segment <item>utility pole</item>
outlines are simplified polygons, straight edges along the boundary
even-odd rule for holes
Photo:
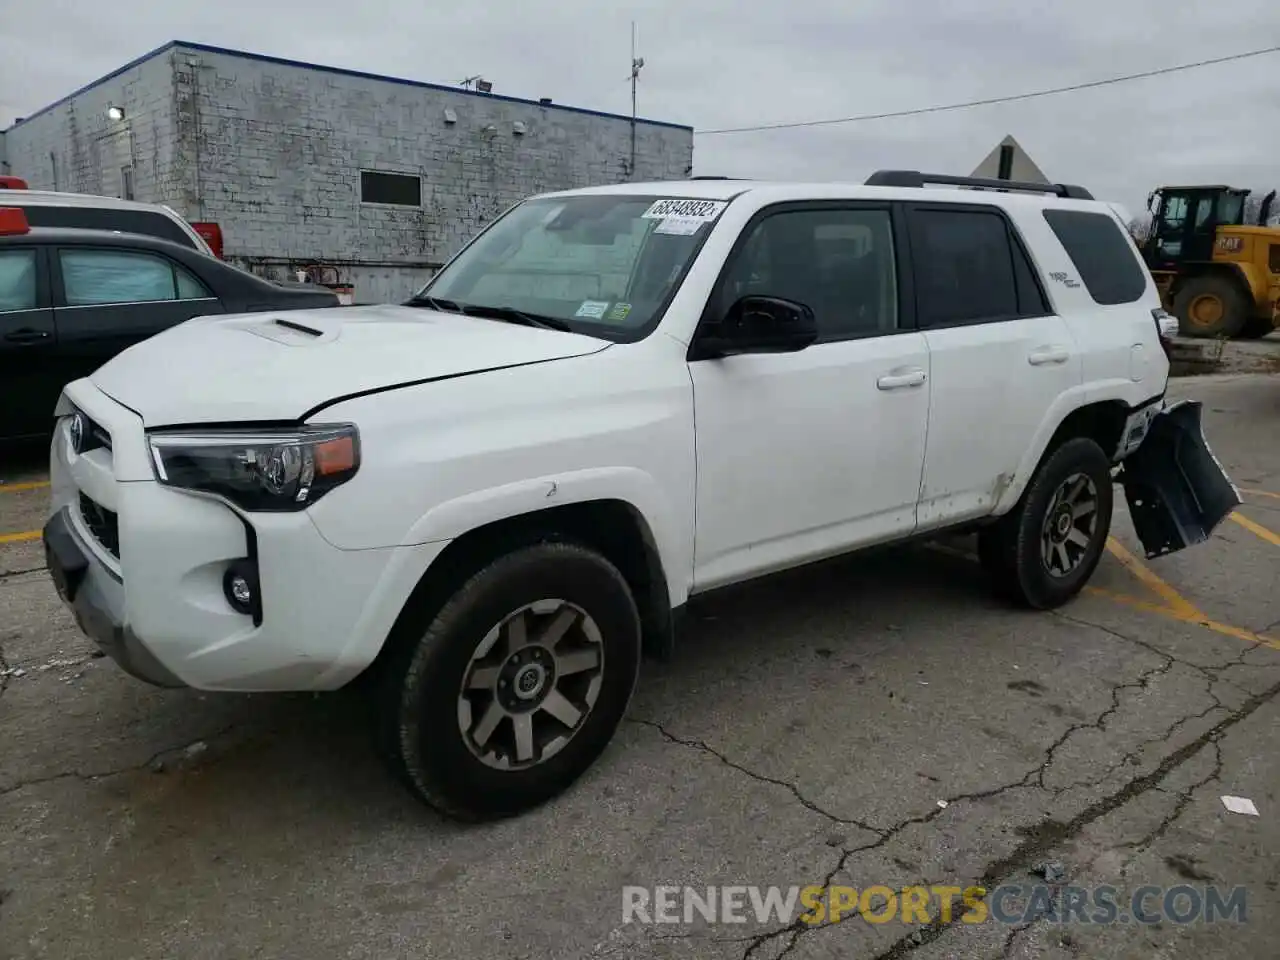
[[[640,71],[644,64],[643,58],[636,58],[636,24],[632,20],[631,27],[631,71],[630,75],[631,91],[631,99],[630,162],[628,170],[628,176],[634,180],[636,165],[637,104],[637,88]]]

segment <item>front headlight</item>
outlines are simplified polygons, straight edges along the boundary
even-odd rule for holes
[[[304,509],[330,490],[352,478],[359,466],[359,437],[354,424],[339,424],[279,430],[264,429],[212,430],[205,432],[158,432],[148,435],[158,481],[169,486],[220,496],[248,511],[291,511]]]

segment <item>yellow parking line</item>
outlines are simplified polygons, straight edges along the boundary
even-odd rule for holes
[[[1164,600],[1164,605],[1089,584],[1084,587],[1084,592],[1111,600],[1144,612],[1157,614],[1177,621],[1198,626],[1249,643],[1256,643],[1280,652],[1280,640],[1214,620],[1197,608],[1151,570],[1114,538],[1108,538],[1108,549],[1131,573]],[[932,542],[925,545],[934,551],[971,561],[978,560],[974,554],[947,544]]]
[[[1269,529],[1237,512],[1230,514],[1229,519],[1253,533],[1262,539],[1267,541],[1276,546],[1280,546],[1280,536]]]
[[[1165,601],[1170,612],[1189,622],[1199,622],[1207,620],[1207,616],[1151,570],[1117,540],[1109,536],[1107,544],[1108,550],[1138,579]]]
[[[29,541],[41,538],[41,530],[32,530],[23,532],[7,534],[0,534],[0,544],[12,543]]]
[[[1276,499],[1280,499],[1280,493],[1276,493],[1257,489],[1247,488],[1240,488],[1240,492],[1247,494],[1272,498]]]
[[[0,493],[14,493],[44,488],[49,486],[49,481],[39,481],[23,482],[11,484],[0,484]]]
[[[1202,615],[1198,616],[1187,615],[1171,608],[1098,587],[1086,586],[1085,592],[1117,602],[1145,612],[1157,614],[1181,622],[1200,626],[1209,630],[1250,643],[1256,643],[1280,651],[1280,640],[1212,620]]]

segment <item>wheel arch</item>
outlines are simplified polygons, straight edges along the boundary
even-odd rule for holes
[[[1109,459],[1114,460],[1128,419],[1137,407],[1117,393],[1109,396],[1074,397],[1049,413],[1037,434],[1037,440],[1027,451],[1013,476],[998,499],[993,515],[1002,516],[1018,503],[1039,466],[1066,441],[1080,436],[1096,441]]]
[[[470,576],[498,557],[524,546],[546,542],[574,542],[598,552],[617,567],[631,589],[640,617],[645,655],[663,659],[669,656],[674,643],[674,621],[671,592],[659,540],[647,515],[633,503],[621,497],[579,500],[489,519],[455,536],[423,572],[404,601],[384,642],[365,674],[373,674],[406,643],[412,641],[415,628],[435,614]]]

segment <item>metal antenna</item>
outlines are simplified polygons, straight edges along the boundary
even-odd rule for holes
[[[631,70],[629,79],[631,84],[631,100],[630,163],[628,172],[630,177],[634,178],[636,166],[637,97],[637,88],[640,71],[644,64],[644,59],[636,57],[636,24],[632,20],[631,27]]]

